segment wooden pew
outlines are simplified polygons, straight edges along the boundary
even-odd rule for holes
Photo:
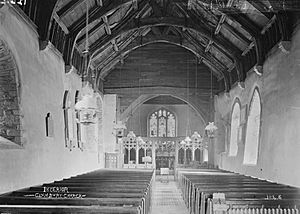
[[[9,213],[113,213],[128,213],[148,214],[151,203],[151,194],[154,171],[124,171],[98,170],[93,172],[55,182],[11,192],[0,196],[0,212]]]
[[[296,206],[300,206],[300,193],[299,189],[284,185],[278,184],[225,171],[210,171],[209,172],[201,171],[197,173],[193,172],[193,173],[188,172],[178,173],[177,179],[179,187],[182,189],[184,199],[191,213],[212,214],[213,210],[209,208],[212,206],[213,201],[212,194],[218,192],[225,193],[226,199],[227,212],[241,212],[241,209],[250,209],[245,211],[254,211],[259,208],[264,207],[265,211],[273,211],[267,209],[276,209],[279,213],[284,211],[285,208],[292,212],[297,212]]]

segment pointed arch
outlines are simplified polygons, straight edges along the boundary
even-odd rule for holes
[[[71,148],[71,138],[73,138],[73,129],[72,116],[72,112],[70,111],[71,105],[70,97],[69,92],[68,90],[65,90],[63,98],[63,106],[64,124],[65,142],[65,147],[69,148],[70,146]]]
[[[233,105],[231,117],[231,124],[230,139],[229,152],[229,156],[236,156],[238,152],[238,140],[241,118],[241,108],[239,99],[237,98],[234,103]]]
[[[260,128],[261,124],[261,100],[258,88],[255,88],[252,97],[250,104],[248,117],[247,122],[246,140],[245,143],[244,158],[243,163],[246,164],[256,165],[257,164],[259,149]]]

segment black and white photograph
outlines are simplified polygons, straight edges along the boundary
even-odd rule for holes
[[[300,204],[300,0],[0,0],[0,214],[219,214],[299,214]]]

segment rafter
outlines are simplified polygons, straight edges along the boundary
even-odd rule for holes
[[[129,44],[126,48],[121,50],[117,53],[113,54],[108,58],[102,61],[105,62],[105,65],[101,63],[102,65],[100,69],[101,71],[101,76],[103,79],[112,68],[116,61],[118,61],[120,57],[126,55],[130,52],[138,47],[152,43],[159,42],[167,42],[171,44],[175,44],[186,48],[190,50],[193,49],[193,52],[199,54],[197,57],[202,58],[207,66],[211,67],[214,72],[216,72],[220,79],[220,74],[224,79],[227,90],[229,87],[229,77],[226,73],[226,68],[220,61],[210,54],[205,53],[203,47],[199,44],[197,42],[194,38],[189,36],[186,33],[186,38],[185,42],[180,42],[181,38],[177,36],[163,35],[154,37],[152,36],[143,38],[143,44],[144,45],[140,44],[139,38],[135,37],[137,38]],[[194,46],[190,46],[191,40]],[[189,32],[184,32],[187,33]]]
[[[205,52],[205,48],[199,43],[197,39],[188,32],[183,32],[183,35],[186,37],[187,41],[191,41],[191,43],[197,47],[198,54],[199,53],[202,57],[202,58],[208,61],[210,61],[217,65],[219,69],[220,68],[223,69],[218,71],[221,73],[222,73],[222,71],[226,70],[226,66],[221,62],[214,56],[210,53]]]
[[[205,48],[205,52],[209,52],[213,43],[213,41],[209,40],[209,42]]]
[[[105,29],[107,34],[110,35],[111,35],[111,30],[109,25],[107,16],[103,16],[102,19],[105,25]]]
[[[233,44],[226,38],[223,36],[219,34],[213,36],[212,33],[214,31],[213,27],[209,25],[204,23],[203,26],[205,26],[208,30],[210,32],[210,36],[208,36],[208,39],[213,42],[214,42],[216,46],[218,46],[222,49],[230,52],[230,54],[236,66],[237,71],[238,75],[238,81],[243,81],[245,78],[245,73],[242,65],[241,64],[242,58],[241,60],[242,54],[241,56],[242,52],[239,50],[240,49]],[[188,15],[192,18],[191,19],[195,20],[198,24],[202,22],[202,20],[191,10],[192,11],[187,11]]]
[[[271,19],[272,17],[271,9],[266,6],[262,1],[258,0],[248,0],[249,3],[255,8],[263,14],[266,18]]]
[[[118,47],[118,51],[115,52],[109,55],[104,59],[103,58],[102,62],[97,65],[97,69],[101,68],[105,63],[110,62],[112,58],[117,58],[115,57],[121,56],[122,51],[137,37],[139,36],[139,32],[137,31],[136,31],[132,33],[129,33],[123,41]],[[97,59],[98,56],[102,54],[100,53],[98,54],[93,56],[93,59]]]
[[[265,34],[265,33],[276,21],[276,15],[274,15],[268,22],[261,31],[261,34]]]
[[[263,39],[261,33],[261,29],[252,21],[243,14],[237,14],[229,13],[228,16],[229,17],[241,24],[244,29],[248,32],[250,33],[250,34],[254,39],[256,50],[257,64],[261,66],[264,61],[265,56],[264,55],[265,49],[264,51]]]
[[[255,42],[251,42],[245,50],[243,51],[242,56],[244,56],[255,46]]]
[[[230,88],[229,75],[226,70],[227,70],[225,65],[221,62],[214,56],[210,53],[206,53],[206,48],[204,49],[200,43],[189,33],[188,32],[184,32],[183,35],[187,36],[187,39],[197,46],[201,56],[202,56],[202,60],[205,60],[206,62],[210,62],[212,67],[213,66],[218,65],[218,70],[222,75],[224,79],[226,91],[228,91]],[[220,69],[221,67],[221,71]]]
[[[96,24],[93,28],[88,31],[89,38],[90,36],[91,38],[94,34],[95,33],[100,29],[98,28],[104,27],[104,22],[101,20],[100,22]],[[83,35],[77,39],[76,43],[79,45],[84,41],[85,41],[85,34]]]
[[[61,20],[59,16],[58,17],[57,13],[54,12],[53,17],[54,19],[62,29],[63,30],[65,34],[69,34],[69,30],[68,29],[65,25]]]
[[[119,8],[127,5],[132,4],[132,0],[121,0],[123,1],[117,0],[111,0],[109,1],[103,1],[103,6],[101,7],[99,7],[96,5],[90,9],[89,14],[90,14],[89,19],[89,23],[91,23],[105,15],[106,15]],[[70,32],[76,36],[85,26],[85,21],[86,13],[85,13],[76,21],[69,27]]]
[[[117,44],[115,39],[113,40],[111,41],[113,42],[111,42],[113,46],[114,51],[117,52],[119,51],[119,48]]]
[[[133,20],[126,22],[119,27],[117,27],[112,31],[112,35],[103,37],[101,38],[91,46],[91,51],[93,52],[100,48],[105,44],[117,36],[123,33],[140,28],[155,26],[171,26],[184,27],[192,29],[199,32],[203,36],[211,40],[220,47],[230,53],[232,57],[234,57],[241,54],[241,51],[236,47],[230,44],[224,37],[220,36],[215,36],[211,35],[209,31],[203,26],[199,24],[200,23],[195,24],[194,20],[190,19],[179,18],[173,17],[162,17],[158,18],[148,18],[142,19],[137,22]]]
[[[62,8],[58,11],[57,10],[57,14],[59,17],[63,17],[65,16],[70,12],[72,11],[86,0],[73,0],[71,1],[70,1]]]
[[[228,23],[224,23],[223,26],[238,39],[243,42],[248,44],[251,43],[251,40],[250,40],[245,36],[241,33],[235,29],[230,25]]]
[[[218,34],[220,31],[221,27],[225,20],[226,16],[227,15],[223,14],[222,15],[215,30],[215,34]]]

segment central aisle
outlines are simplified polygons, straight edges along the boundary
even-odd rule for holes
[[[188,210],[183,200],[181,195],[181,191],[178,189],[174,180],[174,176],[169,176],[169,182],[166,182],[167,179],[164,176],[163,178],[160,176],[156,176],[156,179],[153,186],[152,207],[150,214],[189,214]]]

